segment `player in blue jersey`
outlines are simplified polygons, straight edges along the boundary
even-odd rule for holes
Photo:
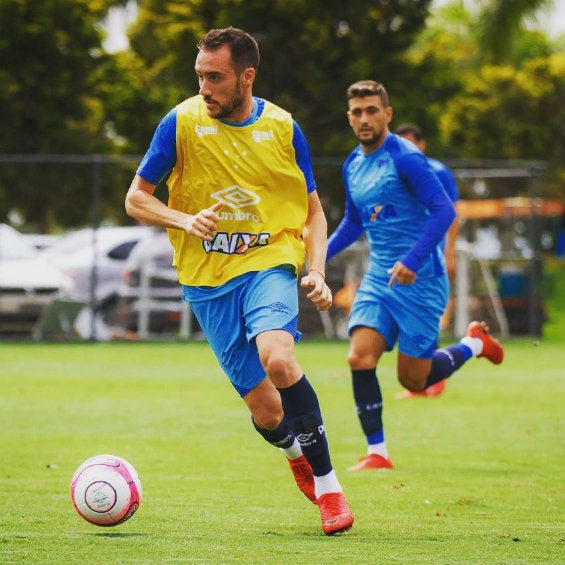
[[[440,329],[446,329],[449,325],[452,317],[454,305],[453,288],[455,280],[457,263],[456,248],[456,243],[459,232],[459,218],[456,216],[448,230],[445,238],[443,248],[448,279],[450,284],[448,304],[440,320]],[[444,189],[453,203],[456,210],[459,194],[455,177],[450,169],[442,161],[427,156],[428,162],[442,184]],[[403,123],[395,128],[394,133],[413,142],[425,155],[427,143],[423,131],[418,125],[410,123]],[[408,398],[421,396],[426,397],[433,397],[438,396],[444,392],[447,381],[444,379],[420,392],[413,392],[406,390],[398,394],[398,398]]]
[[[298,486],[307,497],[318,506],[324,534],[331,535],[350,529],[354,520],[330,460],[329,449],[317,395],[295,358],[295,342],[299,341],[297,277],[307,256],[309,272],[300,280],[300,287],[309,289],[307,296],[319,310],[328,310],[333,300],[324,275],[327,244],[327,225],[314,180],[308,146],[299,127],[285,110],[251,94],[260,58],[257,42],[243,30],[229,28],[209,31],[200,41],[195,67],[199,82],[199,94],[180,103],[162,119],[126,195],[126,211],[138,220],[167,228],[174,250],[174,260],[184,294],[222,368],[249,409],[255,429],[268,442],[281,450],[288,460]],[[157,184],[165,179],[169,193],[168,206],[153,195]]]
[[[456,214],[452,203],[422,152],[411,143],[390,132],[388,127],[393,115],[384,86],[370,79],[353,83],[347,90],[349,124],[360,143],[347,158],[343,166],[346,201],[344,217],[328,241],[328,260],[353,243],[364,233],[370,245],[369,265],[355,296],[348,322],[350,341],[348,360],[352,375],[353,394],[359,420],[367,441],[367,453],[350,471],[392,467],[385,440],[382,417],[383,400],[377,376],[377,366],[382,354],[398,345],[397,379],[407,390],[418,392],[450,376],[472,357],[485,357],[497,365],[503,361],[503,347],[489,333],[485,322],[471,322],[466,336],[457,343],[444,349],[436,349],[439,333],[439,321],[447,303],[448,285],[441,243]]]

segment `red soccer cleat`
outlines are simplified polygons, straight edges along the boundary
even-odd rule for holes
[[[316,502],[314,476],[311,467],[303,454],[295,460],[288,460],[297,485],[306,497],[313,502]]]
[[[354,521],[354,517],[342,493],[327,493],[318,498],[315,503],[318,505],[320,512],[323,532],[327,535],[332,535],[349,530],[352,526]]]
[[[490,360],[494,364],[498,364],[502,363],[504,356],[503,348],[499,341],[492,337],[489,332],[489,326],[484,322],[473,321],[469,325],[467,331],[467,336],[480,339],[483,343],[483,352],[477,357],[484,357]]]
[[[393,465],[390,459],[389,459],[377,454],[369,454],[359,459],[357,464],[348,468],[349,471],[356,471],[374,469],[388,469],[393,468]]]

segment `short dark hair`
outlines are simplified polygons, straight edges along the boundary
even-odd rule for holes
[[[388,107],[389,103],[388,98],[388,93],[383,85],[373,80],[363,80],[352,83],[347,90],[347,100],[354,98],[361,98],[369,96],[379,96],[384,107]]]
[[[245,69],[251,67],[257,70],[259,65],[260,59],[259,47],[256,40],[248,33],[240,29],[231,27],[220,29],[214,29],[207,32],[197,44],[198,49],[205,51],[214,51],[225,45],[229,46],[231,53],[232,60],[236,73],[239,74]]]
[[[413,137],[418,141],[423,141],[425,138],[423,130],[417,125],[412,123],[403,123],[394,129],[394,133],[401,136],[408,134],[412,134]]]

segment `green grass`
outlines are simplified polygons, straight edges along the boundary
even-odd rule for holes
[[[451,381],[442,398],[395,401],[396,383],[393,355],[387,355],[380,371],[384,396],[387,439],[395,470],[351,474],[344,469],[366,450],[353,409],[344,342],[305,342],[298,346],[298,357],[319,394],[336,469],[357,520],[349,533],[329,539],[321,533],[317,509],[300,494],[281,455],[253,431],[246,409],[223,376],[205,343],[0,344],[0,563],[65,563],[354,564],[402,563],[417,564],[553,564],[565,562],[565,448],[563,346],[559,341],[522,339],[507,342],[505,363],[496,368],[484,360],[472,360]],[[144,497],[137,515],[117,528],[100,528],[83,521],[73,510],[68,491],[72,473],[85,458],[105,452],[123,456],[137,468],[143,481]]]
[[[561,344],[565,343],[565,260],[558,258],[552,257],[545,258],[545,279],[541,289],[546,309],[547,319],[543,329],[543,333],[546,340],[560,342]]]

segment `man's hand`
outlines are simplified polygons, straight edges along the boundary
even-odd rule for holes
[[[212,241],[217,228],[217,222],[219,221],[219,217],[216,212],[220,210],[223,205],[220,201],[209,208],[204,209],[192,216],[189,215],[184,228],[186,232],[199,238],[206,241]]]
[[[319,271],[312,270],[302,278],[300,284],[302,288],[313,287],[313,290],[307,294],[307,298],[311,300],[316,307],[318,311],[326,311],[332,306],[332,294],[330,289],[325,282],[324,276]]]
[[[416,273],[406,267],[400,262],[397,261],[393,267],[387,271],[391,276],[389,280],[388,287],[392,287],[395,283],[403,285],[408,284],[412,284],[416,279]]]

